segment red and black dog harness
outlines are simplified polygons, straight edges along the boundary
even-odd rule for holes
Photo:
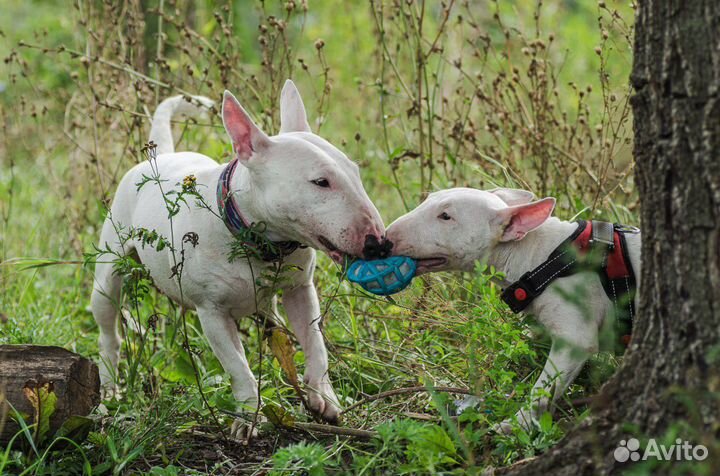
[[[616,334],[623,349],[630,343],[633,320],[635,315],[634,300],[636,292],[636,278],[629,258],[625,237],[625,233],[639,233],[637,228],[605,222],[579,220],[577,229],[551,253],[547,260],[534,269],[522,275],[520,279],[504,289],[501,298],[515,314],[521,312],[551,284],[554,280],[584,271],[594,270],[598,273],[606,294],[614,304],[616,318],[615,322]]]

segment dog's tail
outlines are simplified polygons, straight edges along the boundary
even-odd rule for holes
[[[172,135],[171,121],[173,117],[180,114],[184,114],[190,116],[194,116],[206,112],[215,104],[211,99],[201,96],[183,96],[179,95],[166,99],[160,103],[153,116],[149,139],[157,145],[157,154],[174,153],[174,143]]]

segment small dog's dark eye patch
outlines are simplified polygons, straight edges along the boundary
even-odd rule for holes
[[[439,216],[438,214],[438,218],[444,220],[450,220],[453,218],[446,212],[442,212]]]

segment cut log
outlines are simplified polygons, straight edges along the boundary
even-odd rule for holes
[[[48,382],[57,399],[56,407],[50,418],[49,436],[53,434],[72,415],[87,416],[100,401],[100,384],[98,366],[87,358],[62,348],[53,346],[19,345],[0,345],[0,442],[5,443],[21,428],[10,416],[12,412],[6,402],[9,402],[21,413],[30,415],[27,425],[32,423],[35,409],[26,395],[25,387],[33,388]]]

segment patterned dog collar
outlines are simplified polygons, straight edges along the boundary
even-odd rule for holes
[[[254,224],[248,225],[244,219],[231,193],[230,186],[233,174],[238,164],[238,159],[233,159],[224,168],[218,180],[217,189],[217,202],[220,215],[229,231],[236,237],[243,237],[245,246],[257,252],[257,256],[264,261],[272,262],[276,262],[291,254],[299,248],[301,244],[295,241],[276,241],[264,240],[260,242],[248,240],[249,234],[244,232]]]

